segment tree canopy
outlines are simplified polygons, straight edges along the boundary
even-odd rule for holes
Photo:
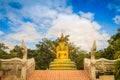
[[[109,43],[108,47],[102,50],[97,51],[96,56],[96,58],[101,58],[101,57],[109,59],[115,59],[120,58],[120,27],[117,31],[117,33],[111,36],[111,37],[108,41],[108,45]]]

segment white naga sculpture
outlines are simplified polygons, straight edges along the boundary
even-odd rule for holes
[[[23,60],[26,60],[27,58],[27,48],[24,42],[24,40],[22,40],[21,48],[22,50],[23,56]]]
[[[95,60],[95,53],[97,48],[96,43],[96,42],[95,40],[91,49],[91,59],[94,60]]]
[[[92,80],[96,80],[96,75],[95,70],[96,72],[95,66],[95,62],[96,64],[95,59],[95,57],[96,47],[97,49],[96,45],[96,41],[95,40],[91,49],[91,74]]]
[[[21,49],[22,49],[23,57],[23,61],[22,74],[22,80],[26,80],[27,76],[27,48],[24,42],[24,40],[22,40]]]

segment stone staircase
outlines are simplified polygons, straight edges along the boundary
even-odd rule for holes
[[[27,80],[90,80],[88,76],[87,75],[84,70],[35,70],[33,74],[30,76],[29,77]]]

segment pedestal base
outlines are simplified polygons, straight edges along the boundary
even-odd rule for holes
[[[49,69],[52,70],[76,70],[76,67],[75,62],[74,62],[69,59],[55,59],[54,61],[50,63]]]

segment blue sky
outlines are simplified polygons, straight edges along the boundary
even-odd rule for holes
[[[108,46],[107,40],[111,37],[110,36],[116,33],[118,28],[120,28],[120,1],[118,0],[0,0],[0,42],[7,43],[5,44],[11,48],[9,49],[12,49],[14,45],[20,45],[21,40],[24,39],[29,49],[30,48],[35,48],[35,44],[39,42],[42,38],[45,38],[54,39],[60,35],[62,28],[64,32],[64,34],[70,35],[70,41],[73,42],[79,47],[85,50],[89,51],[93,41],[96,40],[97,42],[98,49],[102,49]]]

